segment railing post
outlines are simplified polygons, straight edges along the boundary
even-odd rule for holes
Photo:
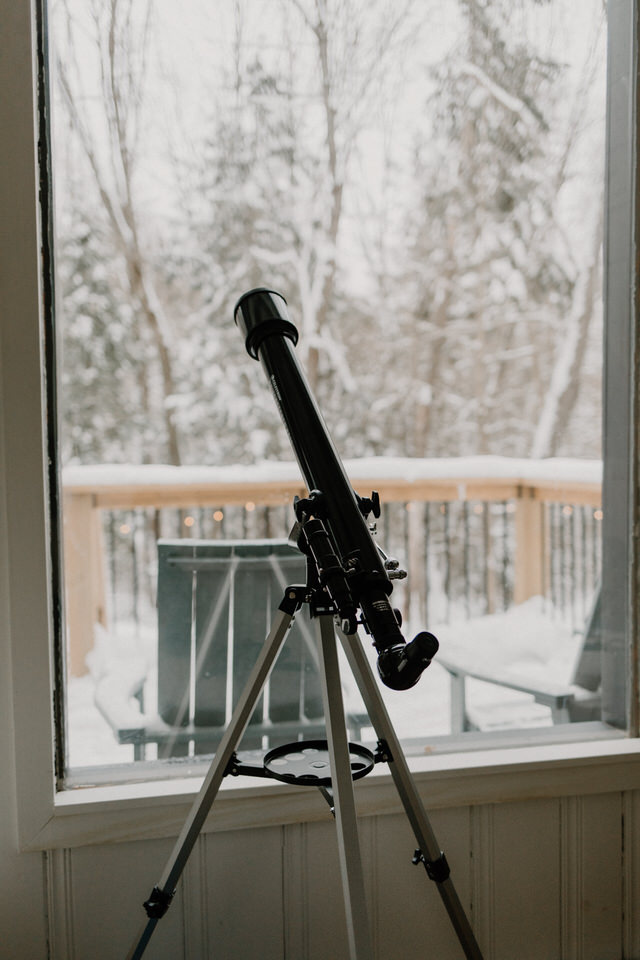
[[[519,489],[519,495],[516,500],[515,523],[514,603],[519,604],[534,596],[543,595],[544,586],[543,501],[535,499],[531,488],[526,487]]]
[[[71,676],[81,676],[87,672],[86,656],[94,645],[94,627],[96,623],[106,624],[104,564],[104,553],[99,511],[94,505],[92,495],[67,493],[64,500],[64,537],[68,671]]]
[[[406,614],[411,621],[417,623],[425,623],[427,618],[426,601],[425,537],[424,518],[425,505],[421,501],[410,501],[405,505],[408,512],[408,550],[407,565],[409,578],[408,583],[408,595],[406,599]]]

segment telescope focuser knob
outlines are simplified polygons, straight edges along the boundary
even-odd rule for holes
[[[318,490],[312,490],[307,498],[294,497],[294,510],[297,520],[302,523],[306,519],[312,516],[323,518],[326,516],[325,498],[322,492]]]
[[[396,559],[391,557],[385,556],[384,561],[384,567],[390,580],[396,580],[405,579],[407,576],[407,571],[400,567],[400,562]]]
[[[379,494],[377,491],[372,491],[371,497],[361,497],[357,495],[358,505],[364,517],[367,518],[369,514],[373,514],[374,518],[378,519],[381,514],[381,508]]]

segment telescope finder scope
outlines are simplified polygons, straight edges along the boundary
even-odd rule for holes
[[[367,512],[377,500],[377,495],[361,499],[354,492],[294,351],[299,333],[290,319],[286,302],[282,295],[267,288],[256,288],[244,294],[234,307],[234,318],[245,339],[246,350],[252,358],[260,361],[269,383],[307,487],[312,494],[306,502],[307,519],[319,519],[324,525],[352,597],[360,611],[363,624],[371,635],[378,654],[378,671],[383,682],[392,689],[408,689],[416,683],[438,649],[438,640],[431,634],[423,630],[408,644],[401,633],[398,619],[388,600],[393,588],[381,553],[374,541],[366,519]]]

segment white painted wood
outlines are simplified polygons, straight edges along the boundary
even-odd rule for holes
[[[538,798],[595,794],[612,790],[640,789],[640,740],[623,738],[614,740],[443,754],[409,758],[409,766],[429,809]],[[202,779],[70,790],[59,796],[52,815],[28,845],[33,849],[178,835],[182,827]],[[241,778],[225,778],[204,832],[323,819],[326,805],[316,790]],[[386,769],[380,766],[360,784],[358,809],[361,816],[397,812],[400,808],[397,792]]]
[[[638,317],[638,262],[640,186],[638,182],[638,5],[636,0],[607,0],[608,59],[607,70],[606,193],[603,258],[604,279],[603,300],[605,323],[603,402],[603,507],[604,515],[602,553],[602,717],[608,721],[638,733],[639,701],[637,658],[629,656],[633,636],[637,644],[640,615],[638,596],[638,555],[637,542],[639,469],[637,417],[638,405],[638,374],[640,342],[637,335]]]
[[[622,801],[619,792],[578,798],[577,805],[579,812],[579,861],[575,871],[578,893],[576,906],[580,922],[579,960],[618,960],[622,955],[622,929],[620,908],[623,892],[622,837]]]
[[[207,835],[201,835],[192,852],[181,879],[184,934],[184,950],[185,960],[197,960],[210,954],[207,917],[208,911],[209,882],[208,871]],[[156,932],[157,937],[162,938],[162,923],[160,923]]]
[[[358,811],[360,847],[364,877],[365,892],[373,950],[374,960],[379,960],[380,954],[377,932],[375,906],[378,884],[378,871],[379,867],[378,848],[379,838],[377,817],[360,817],[360,811],[359,800],[362,781],[355,782],[356,806]],[[381,867],[384,871],[384,863]]]
[[[301,823],[283,827],[283,896],[284,926],[284,956],[305,958],[309,955],[308,932],[309,927],[308,912],[309,897],[308,890],[308,882],[309,870],[307,848],[307,824]]]
[[[622,799],[623,833],[623,848],[621,852],[623,868],[623,891],[622,906],[623,922],[622,929],[624,957],[640,957],[640,792],[624,792]]]
[[[561,957],[560,883],[559,869],[560,825],[559,801],[542,800],[494,806],[491,826],[493,857],[492,960],[536,960]]]
[[[269,827],[261,830],[232,832],[210,835],[206,841],[206,919],[209,956],[217,958],[260,958],[264,960],[282,960],[284,948],[283,873],[283,841],[281,828]],[[154,937],[162,938],[161,922]]]
[[[0,7],[0,89],[0,127],[3,131],[0,195],[3,228],[0,232],[0,355],[2,362],[0,417],[3,421],[3,476],[5,599],[10,621],[2,642],[12,646],[6,665],[12,676],[14,735],[19,748],[15,752],[15,768],[20,800],[19,828],[25,841],[51,816],[53,789],[53,761],[52,688],[49,651],[49,543],[46,510],[40,315],[41,309],[40,267],[41,247],[37,200],[34,61],[31,3],[2,0]]]
[[[379,960],[396,960],[400,943],[404,956],[421,958],[462,957],[462,951],[434,882],[429,879],[422,864],[414,865],[412,859],[416,844],[412,830],[404,814],[377,818],[375,918]],[[469,810],[458,809],[433,812],[433,826],[451,867],[452,877],[465,910],[470,907]]]
[[[307,855],[304,866],[307,874],[306,893],[307,900],[306,905],[308,928],[307,933],[308,953],[305,960],[324,960],[328,956],[340,960],[349,960],[346,920],[342,894],[337,841],[334,821],[326,815],[321,822],[307,825]]]
[[[72,855],[70,850],[60,849],[45,854],[45,878],[47,901],[48,938],[52,957],[65,957],[69,960],[77,960],[74,941],[74,899],[72,883]]]
[[[470,914],[486,960],[553,960],[618,960],[639,955],[634,941],[639,926],[637,817],[640,813],[640,792],[624,796],[615,791],[602,795],[434,811],[434,824],[450,862],[460,895]],[[199,840],[175,902],[160,923],[148,949],[149,958],[237,958],[256,960],[348,960],[348,949],[334,824],[328,813],[324,821],[279,828],[254,829],[206,835]],[[144,900],[169,848],[167,840],[53,852],[48,873],[53,960],[120,956],[125,933],[135,929]],[[429,960],[459,960],[460,950],[436,891],[422,867],[410,863],[415,841],[403,813],[365,819],[362,844],[369,907],[373,921],[376,960],[397,960],[400,943],[403,957]],[[623,872],[621,832],[623,810],[632,841]],[[99,945],[89,950],[94,934]],[[110,887],[104,899],[105,877]]]
[[[562,956],[576,960],[583,960],[582,946],[583,938],[582,912],[580,906],[583,883],[582,836],[582,797],[569,797],[563,799],[560,804],[561,828],[560,849],[561,911],[561,934]]]
[[[51,762],[50,687],[48,683],[46,577],[44,562],[41,425],[23,437],[30,413],[39,416],[39,384],[30,376],[19,382],[19,365],[23,351],[40,347],[28,320],[38,316],[39,302],[34,141],[30,3],[0,0],[0,128],[3,132],[0,141],[0,362],[0,954],[10,958],[45,958],[46,952],[48,903],[42,854],[20,854],[16,825],[34,816],[39,827],[51,811]],[[29,699],[23,699],[30,658],[33,678]],[[27,347],[23,341],[21,327],[29,328]],[[31,559],[34,563],[34,578],[26,570]],[[38,557],[29,557],[30,548],[41,551]],[[23,792],[28,780],[33,794]],[[22,483],[24,500],[17,496]],[[35,475],[28,471],[35,460]],[[38,697],[40,709],[33,710]],[[39,656],[33,654],[38,644]]]
[[[495,901],[494,878],[495,867],[494,840],[494,804],[487,804],[475,807],[469,810],[471,836],[469,847],[471,862],[471,915],[479,942],[484,953],[485,960],[495,960]]]
[[[126,955],[145,916],[142,904],[151,891],[171,850],[171,841],[161,840],[79,848],[71,852],[70,879],[67,884],[73,919],[74,960],[112,960]],[[145,960],[170,957],[179,960],[184,956],[184,924],[183,891],[179,886],[169,911],[159,924],[157,931],[145,954]],[[55,953],[52,960],[68,960],[64,953]]]

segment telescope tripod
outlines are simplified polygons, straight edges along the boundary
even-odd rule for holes
[[[292,783],[317,786],[332,806],[336,822],[341,876],[345,906],[350,960],[374,960],[365,899],[363,874],[357,828],[353,781],[369,773],[375,762],[387,762],[418,845],[412,862],[424,864],[429,878],[435,882],[467,960],[482,960],[482,954],[449,875],[449,866],[437,842],[357,633],[346,633],[335,625],[335,617],[323,590],[310,597],[309,587],[291,586],[285,589],[284,597],[207,774],[160,879],[144,905],[148,918],[127,960],[141,958],[157,924],[169,906],[180,877],[225,776],[241,774],[273,778]],[[304,602],[309,602],[316,621],[327,737],[326,741],[298,741],[267,752],[261,767],[247,762],[236,751],[297,610]],[[336,633],[340,640],[378,739],[376,754],[359,745],[348,743],[337,653]]]

